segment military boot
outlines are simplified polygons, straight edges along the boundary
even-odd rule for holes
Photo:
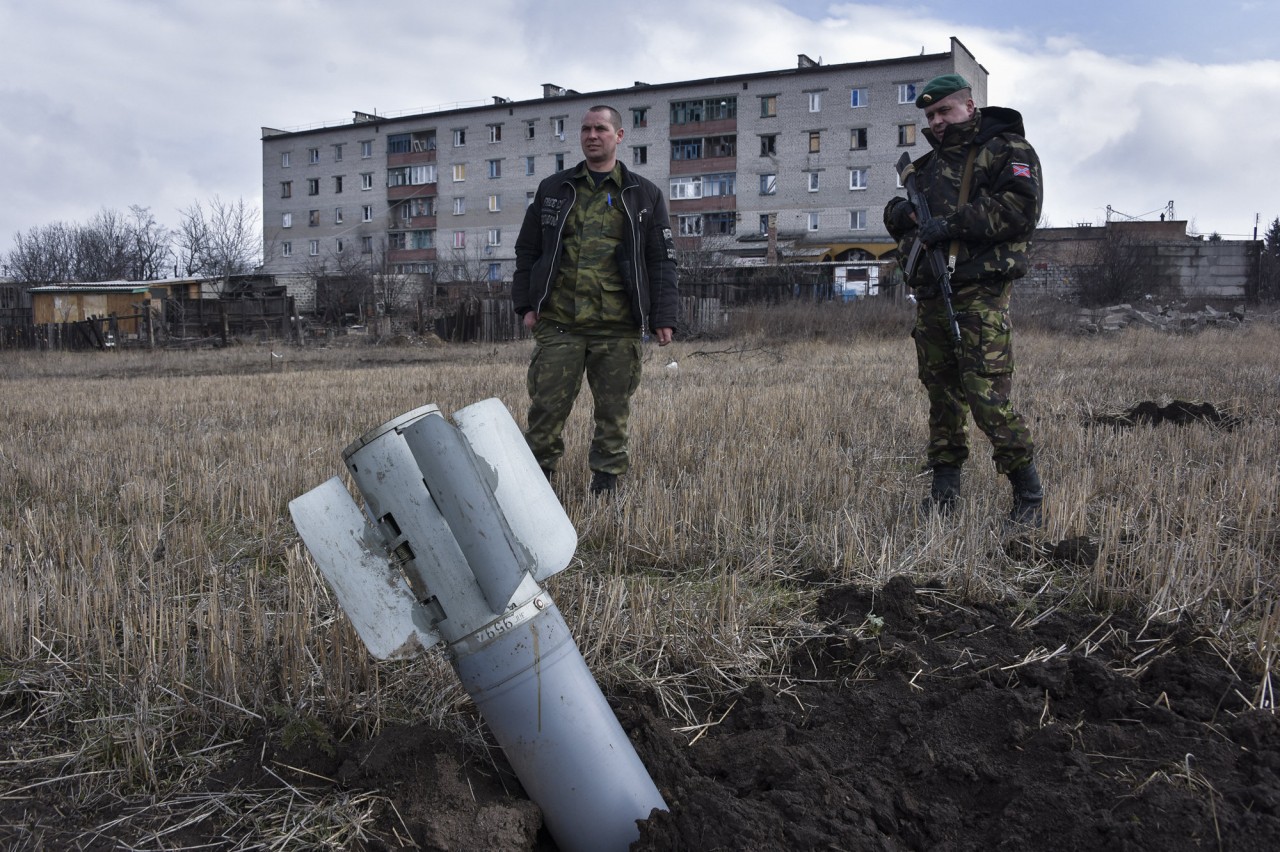
[[[618,478],[616,474],[598,471],[595,471],[592,476],[589,488],[590,493],[594,495],[607,495],[611,494],[616,490]]]
[[[1012,523],[1025,526],[1038,527],[1043,524],[1043,514],[1042,507],[1044,493],[1034,462],[1007,474],[1012,486],[1013,496],[1013,507],[1008,518]]]
[[[949,514],[954,508],[960,496],[960,484],[961,470],[959,466],[937,465],[932,468],[932,480],[929,496],[922,501],[921,508],[924,514],[935,512],[944,515]]]

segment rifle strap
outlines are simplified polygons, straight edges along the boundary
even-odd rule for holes
[[[971,146],[967,154],[962,177],[957,204],[957,209],[968,202],[974,162],[978,152],[978,146]],[[953,239],[950,245],[948,255],[948,273],[954,273],[960,244],[960,239]]]

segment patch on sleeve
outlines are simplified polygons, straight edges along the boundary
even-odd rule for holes
[[[673,261],[677,260],[677,256],[673,240],[673,235],[670,228],[663,228],[662,231],[663,238],[666,248],[668,259]]]
[[[1032,170],[1030,165],[1023,163],[1012,163],[1011,165],[1013,177],[1020,177],[1030,179],[1032,178]]]

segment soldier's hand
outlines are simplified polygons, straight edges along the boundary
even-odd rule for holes
[[[672,341],[673,329],[665,327],[655,329],[655,336],[660,347],[668,344]]]
[[[901,197],[894,197],[886,206],[884,217],[885,224],[892,232],[903,233],[914,227],[916,223],[916,215],[914,206],[906,199]]]
[[[944,217],[934,217],[920,227],[919,238],[925,245],[932,246],[946,241],[953,236],[951,227]]]
[[[522,322],[525,328],[529,330],[533,329],[537,322],[539,317],[539,313],[531,310],[525,313],[522,318]]]

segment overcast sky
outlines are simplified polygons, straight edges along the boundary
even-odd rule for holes
[[[102,208],[148,207],[161,225],[176,226],[181,208],[216,197],[261,205],[261,126],[288,129],[349,120],[353,110],[398,114],[490,101],[494,94],[520,101],[541,96],[541,83],[553,83],[583,92],[794,67],[799,52],[829,64],[946,52],[957,36],[989,72],[989,102],[1019,109],[1044,166],[1048,225],[1105,222],[1108,204],[1121,215],[1154,219],[1170,200],[1195,232],[1245,239],[1280,215],[1280,3],[1275,0],[1077,0],[1068,3],[990,2],[822,2],[811,0],[648,0],[639,3],[575,0],[375,0],[0,0],[0,255],[12,249],[14,234],[55,222],[84,223]]]

